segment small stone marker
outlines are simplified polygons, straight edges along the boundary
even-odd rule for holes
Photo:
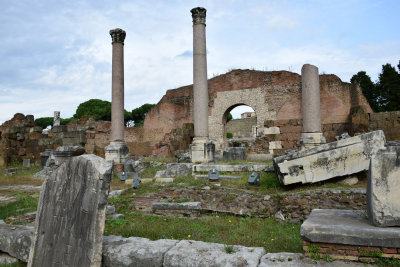
[[[112,173],[113,164],[95,155],[82,155],[69,158],[54,172],[43,183],[37,211],[34,241],[31,248],[28,265],[29,267],[34,266],[47,267],[60,266],[100,266],[101,262],[103,234],[105,223],[106,207]]]
[[[127,177],[127,176],[125,172],[121,172],[119,175],[120,182],[121,181],[125,181]]]
[[[260,185],[260,175],[258,173],[254,172],[250,175],[250,176],[248,180],[248,183],[252,185]]]
[[[219,179],[219,171],[216,169],[211,169],[209,172],[209,180],[212,181],[218,181]]]
[[[136,179],[133,179],[132,185],[132,189],[139,189],[139,185],[141,182],[142,181],[138,178],[134,178]]]
[[[23,159],[23,167],[30,167],[31,166],[31,162],[30,159]]]

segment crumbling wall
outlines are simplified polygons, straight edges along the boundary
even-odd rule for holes
[[[390,112],[383,112],[370,114],[368,131],[381,130],[383,130],[385,134],[386,140],[400,140],[400,111],[394,111]]]
[[[248,137],[252,136],[252,126],[255,126],[257,122],[257,118],[255,117],[250,117],[252,118],[234,119],[229,121],[226,126],[226,132],[232,133],[233,137]]]

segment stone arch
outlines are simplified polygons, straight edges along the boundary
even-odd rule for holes
[[[261,88],[253,88],[251,89],[247,89],[217,92],[209,117],[209,137],[216,143],[216,151],[221,154],[225,146],[226,136],[225,132],[226,118],[229,112],[234,108],[241,105],[246,105],[252,108],[256,112],[257,118],[257,123],[258,135],[261,135],[264,127],[264,120],[275,120],[276,115],[275,111],[268,111],[268,105],[265,101],[265,89]]]

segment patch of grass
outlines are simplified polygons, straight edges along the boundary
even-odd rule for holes
[[[24,170],[17,171],[16,174],[10,175],[8,175],[3,172],[4,168],[0,169],[0,186],[3,185],[19,185],[24,184],[37,185],[41,185],[44,181],[40,179],[35,179],[34,180],[33,175],[38,172],[42,169],[40,166],[35,166],[28,169]]]
[[[279,252],[283,251],[292,252],[302,252],[302,242],[300,236],[300,224],[278,223],[272,218],[245,218],[221,214],[218,216],[208,216],[197,219],[170,217],[161,217],[153,215],[146,215],[140,212],[125,214],[125,221],[129,221],[123,225],[117,225],[114,223],[110,225],[112,221],[107,220],[105,233],[108,235],[121,235],[125,237],[135,236],[148,238],[152,240],[163,239],[187,239],[190,235],[190,239],[208,242],[222,243],[228,245],[238,245],[260,247],[264,247],[269,252]]]
[[[224,245],[224,247],[225,253],[229,254],[233,254],[235,251],[233,246],[229,245]]]
[[[146,157],[141,159],[143,160],[141,161],[151,162],[155,162],[168,163],[172,163],[177,162],[177,159],[173,157]]]
[[[331,262],[335,261],[334,260],[330,255],[326,254],[325,253],[322,257],[323,260],[330,263]]]
[[[0,205],[0,219],[5,219],[11,216],[16,216],[27,213],[27,212],[36,211],[38,203],[38,199],[28,195],[29,196],[22,196],[18,197],[16,201],[2,205]]]
[[[140,174],[140,177],[145,178],[154,178],[154,177],[157,172],[157,171],[164,170],[165,170],[165,166],[159,166],[153,167],[149,166],[151,167],[146,168],[144,172]]]
[[[0,267],[26,267],[27,265],[27,263],[20,262],[17,262],[13,263],[6,263],[0,264]]]

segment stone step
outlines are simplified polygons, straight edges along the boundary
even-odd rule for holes
[[[237,180],[241,179],[241,176],[224,175],[219,175],[219,179],[224,180]],[[195,180],[202,179],[208,179],[209,177],[209,175],[195,175]]]
[[[153,203],[152,204],[152,209],[153,211],[158,210],[200,210],[201,208],[201,202],[184,202],[180,203],[162,202],[155,202]]]
[[[192,171],[193,173],[200,172],[207,172],[213,169],[215,169],[221,172],[269,172],[274,171],[274,167],[262,164],[241,164],[233,165],[223,164],[225,165],[219,164],[194,164],[192,167]]]

